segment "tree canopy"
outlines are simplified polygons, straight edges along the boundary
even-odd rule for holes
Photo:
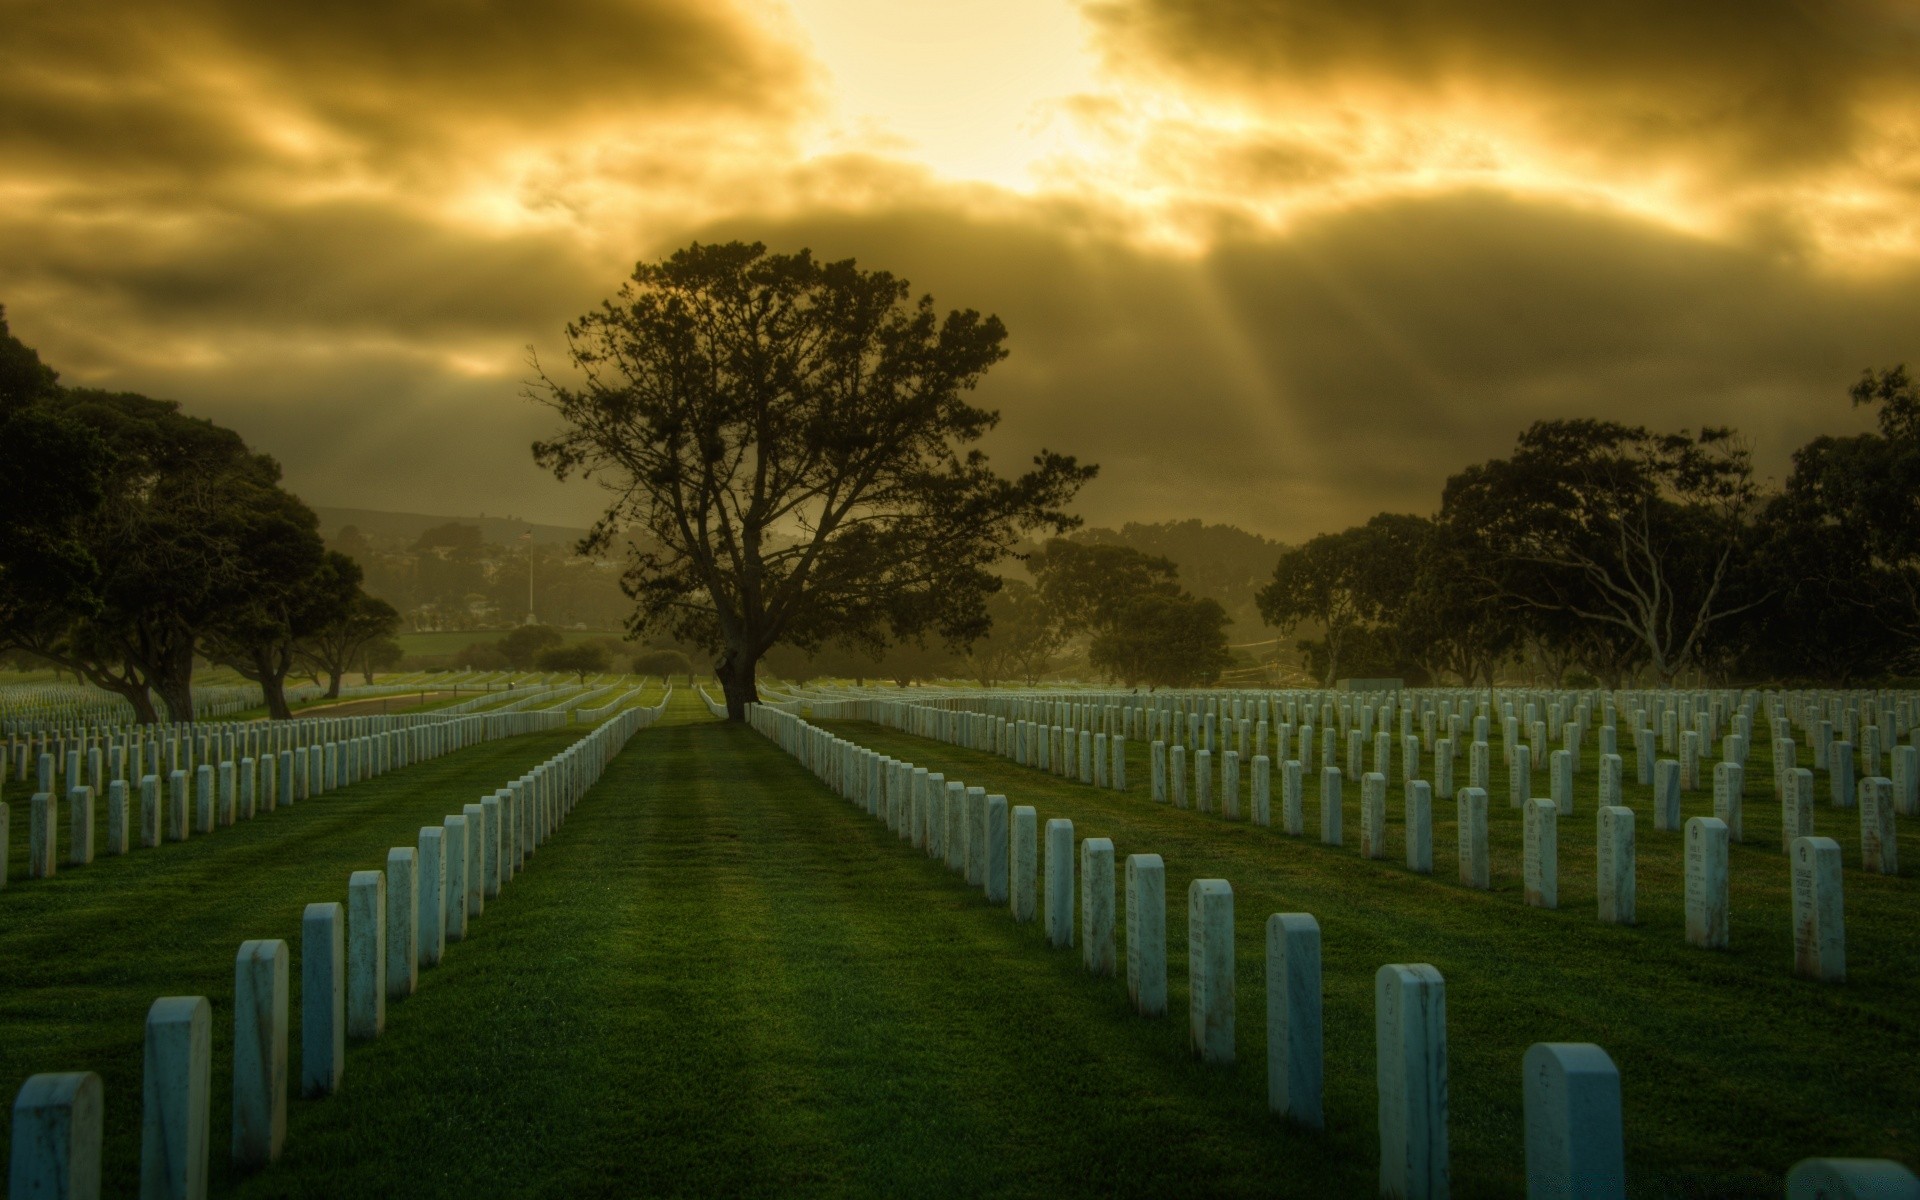
[[[975,444],[998,423],[998,414],[966,399],[990,367],[1005,357],[1006,330],[997,318],[962,309],[939,316],[929,295],[911,302],[908,283],[888,273],[735,243],[690,246],[657,263],[641,263],[617,295],[566,327],[570,375],[539,373],[529,392],[559,415],[563,429],[533,447],[536,460],[562,478],[581,473],[606,485],[612,498],[583,551],[607,550],[631,527],[625,587],[637,605],[629,631],[661,630],[711,649],[732,718],[756,698],[755,665],[778,642],[809,650],[835,639],[872,645],[932,633],[961,646],[986,631],[985,600],[998,586],[988,569],[1032,529],[1063,531],[1078,523],[1064,508],[1095,469],[1043,449],[1017,478],[998,475]]]

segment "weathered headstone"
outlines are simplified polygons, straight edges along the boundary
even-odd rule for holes
[[[1513,760],[1509,780],[1509,794],[1510,808],[1522,809],[1531,797],[1531,782],[1532,756],[1530,747],[1524,744],[1517,744],[1512,747]]]
[[[1636,871],[1633,810],[1623,806],[1611,805],[1598,809],[1596,838],[1598,919],[1604,923],[1631,925],[1636,924]]]
[[[1376,973],[1376,1022],[1378,1114],[1380,1157],[1380,1195],[1405,1200],[1442,1200],[1450,1194],[1448,1139],[1447,1068],[1444,980],[1438,971],[1429,964],[1388,964]]]
[[[1113,842],[1107,838],[1087,838],[1080,842],[1081,936],[1084,966],[1092,974],[1111,977],[1116,971],[1115,926],[1115,867]]]
[[[339,902],[307,903],[302,920],[302,964],[301,1094],[308,1097],[328,1095],[338,1088],[344,1072],[346,1031],[346,914]]]
[[[1327,765],[1321,772],[1321,835],[1323,844],[1339,846],[1343,844],[1342,778],[1339,768]]]
[[[1490,889],[1490,853],[1486,791],[1478,786],[1460,789],[1457,799],[1457,846],[1460,883],[1483,890]]]
[[[1213,780],[1212,751],[1203,748],[1194,753],[1194,805],[1198,812],[1209,813],[1214,812],[1213,797]]]
[[[1920,1178],[1902,1164],[1892,1160],[1854,1159],[1808,1159],[1795,1164],[1786,1177],[1786,1200],[1920,1200]]]
[[[1550,758],[1550,779],[1551,797],[1560,816],[1571,815],[1573,808],[1574,773],[1572,756],[1565,748],[1552,751]]]
[[[1386,852],[1386,776],[1379,772],[1368,772],[1362,777],[1361,800],[1362,832],[1361,845],[1362,857],[1370,859],[1385,859]]]
[[[1188,950],[1190,1013],[1190,1047],[1204,1062],[1232,1063],[1235,1051],[1235,963],[1233,897],[1230,884],[1224,879],[1195,879],[1189,886]]]
[[[1074,836],[1072,820],[1052,818],[1046,824],[1044,925],[1049,944],[1056,948],[1071,948],[1074,942],[1073,908],[1074,902]]]
[[[92,787],[83,785],[70,788],[68,796],[69,851],[67,861],[70,866],[88,865],[93,861],[95,812],[94,791]]]
[[[386,875],[380,871],[356,871],[350,875],[348,914],[348,980],[347,1031],[350,1038],[371,1039],[384,1032],[387,964]]]
[[[446,940],[446,829],[442,826],[424,826],[419,831],[417,845],[418,886],[416,896],[418,967],[437,966],[444,956]]]
[[[1743,840],[1743,810],[1744,768],[1736,762],[1721,761],[1714,768],[1714,816],[1727,825],[1731,842],[1738,843]]]
[[[1156,854],[1132,854],[1126,859],[1126,917],[1129,996],[1137,1012],[1144,1016],[1163,1016],[1167,1009],[1167,959],[1165,893],[1165,868],[1161,856]]]
[[[1269,1110],[1314,1130],[1324,1127],[1321,938],[1317,919],[1305,913],[1275,913],[1267,921],[1266,973]]]
[[[1801,836],[1791,846],[1793,932],[1796,976],[1839,983],[1846,979],[1846,968],[1841,849],[1832,838]]]
[[[1409,869],[1420,874],[1432,874],[1432,788],[1425,780],[1413,780],[1406,783],[1404,790],[1406,807],[1405,828],[1405,845],[1406,862]]]
[[[1678,831],[1680,827],[1681,770],[1678,760],[1662,759],[1655,762],[1654,777],[1654,826],[1657,831]]]
[[[1894,784],[1885,777],[1872,777],[1862,781],[1859,788],[1860,830],[1862,870],[1888,875],[1899,875],[1898,845],[1894,801]]]
[[[415,847],[396,847],[389,850],[386,866],[385,928],[386,956],[385,977],[386,993],[389,998],[400,998],[413,994],[417,987],[419,963],[419,859]]]
[[[1728,916],[1728,829],[1719,818],[1697,817],[1687,820],[1685,831],[1685,903],[1687,940],[1691,944],[1706,949],[1726,949],[1729,943]]]
[[[47,792],[38,792],[31,797],[30,808],[28,879],[53,878],[58,867],[58,816],[53,795]]]
[[[443,821],[443,850],[445,866],[444,911],[445,938],[447,942],[456,942],[465,938],[468,927],[468,906],[466,900],[468,885],[468,866],[470,859],[468,818],[462,814],[447,816]]]
[[[1527,1050],[1523,1062],[1527,1192],[1528,1200],[1623,1200],[1626,1195],[1620,1077],[1611,1059],[1599,1046],[1588,1043],[1536,1043]]]
[[[1167,782],[1167,744],[1161,740],[1154,740],[1150,746],[1150,792],[1151,800],[1156,803],[1166,803],[1168,799]]]
[[[982,851],[985,857],[983,887],[986,900],[994,904],[1007,904],[1009,888],[1009,860],[1008,799],[1003,795],[994,794],[986,797],[986,826]]]
[[[1298,760],[1285,760],[1282,765],[1282,827],[1284,832],[1292,836],[1302,836],[1304,832],[1304,764]]]
[[[207,1196],[210,1146],[211,1008],[205,997],[161,997],[151,1005],[146,1021],[142,1092],[141,1197],[171,1200],[203,1200]]]
[[[34,1074],[23,1084],[14,1101],[9,1176],[9,1200],[45,1197],[55,1200],[98,1200],[101,1184],[104,1105],[104,1089],[100,1076],[91,1072]]]
[[[262,1169],[278,1158],[285,1140],[288,1045],[289,963],[286,942],[276,939],[244,941],[237,955],[234,1005],[232,1143],[231,1156],[234,1167],[243,1171]]]
[[[1794,768],[1783,772],[1781,801],[1782,851],[1791,854],[1793,842],[1798,838],[1813,835],[1814,823],[1814,806],[1813,802],[1814,782],[1812,770],[1805,768]]]
[[[1525,813],[1524,834],[1524,898],[1527,905],[1551,909],[1557,909],[1557,838],[1558,808],[1551,799],[1534,798],[1529,800]]]
[[[1011,819],[1010,884],[1009,905],[1014,921],[1023,923],[1034,919],[1037,905],[1037,812],[1032,806],[1020,805],[1012,809]]]

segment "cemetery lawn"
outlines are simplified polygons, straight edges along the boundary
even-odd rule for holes
[[[244,937],[284,936],[293,950],[290,1078],[299,1081],[299,911],[307,901],[345,899],[346,875],[579,735],[576,730],[482,746],[196,840],[24,883],[0,891],[0,1084],[14,1090],[34,1070],[95,1069],[107,1077],[107,1194],[132,1194],[138,1151],[141,1020],[157,995],[205,993],[214,1003],[213,1192],[248,1196],[1187,1195],[1365,1196],[1376,1193],[1372,975],[1383,962],[1431,961],[1447,975],[1454,1195],[1523,1195],[1520,1054],[1534,1040],[1598,1041],[1622,1068],[1632,1195],[1777,1197],[1785,1165],[1813,1153],[1916,1158],[1920,1024],[1909,1001],[1920,944],[1912,918],[1912,881],[1846,876],[1851,983],[1833,988],[1791,978],[1784,915],[1786,877],[1761,800],[1749,796],[1749,846],[1733,848],[1733,951],[1693,951],[1681,938],[1677,836],[1639,828],[1641,928],[1602,928],[1592,918],[1592,775],[1581,776],[1578,815],[1562,822],[1562,911],[1526,910],[1517,897],[1518,826],[1495,776],[1493,893],[1453,885],[1451,806],[1435,802],[1435,878],[1390,863],[1359,860],[1357,788],[1349,787],[1345,850],[1148,803],[1144,760],[1130,767],[1134,793],[1099,792],[994,758],[854,722],[836,731],[1075,821],[1077,836],[1113,836],[1118,854],[1157,851],[1168,860],[1170,1015],[1135,1017],[1122,979],[1088,978],[1077,951],[1060,951],[828,790],[751,729],[709,720],[692,692],[677,689],[669,720],[637,737],[413,997],[389,1004],[385,1035],[349,1046],[343,1089],[331,1099],[290,1101],[287,1147],[277,1167],[240,1181],[227,1170],[233,954]],[[1324,928],[1328,1131],[1293,1130],[1265,1111],[1263,923],[1272,911],[1312,911]],[[1186,1051],[1184,884],[1203,875],[1229,878],[1237,894],[1238,1064],[1197,1065]],[[1819,809],[1823,834],[1854,817]]]
[[[213,1004],[212,1137],[215,1190],[225,1187],[230,1105],[233,965],[241,941],[257,937],[284,937],[293,951],[294,1023],[293,1080],[298,1087],[299,932],[302,909],[310,901],[345,900],[352,870],[384,868],[388,847],[416,844],[419,829],[517,777],[578,739],[586,729],[576,728],[484,743],[215,831],[120,857],[105,856],[105,804],[96,803],[95,862],[82,868],[64,865],[68,831],[61,823],[62,864],[52,880],[26,879],[30,782],[7,781],[5,798],[12,808],[9,883],[0,892],[0,1086],[8,1103],[28,1076],[42,1071],[93,1070],[105,1079],[105,1195],[137,1195],[144,1020],[151,1002],[162,995],[206,995]],[[6,1159],[12,1126],[0,1122],[0,1162]]]
[[[1235,887],[1239,1064],[1209,1085],[1242,1118],[1265,1109],[1264,922],[1274,912],[1311,912],[1323,930],[1327,1134],[1305,1141],[1272,1126],[1268,1172],[1281,1181],[1306,1157],[1330,1154],[1371,1165],[1376,1158],[1373,972],[1387,962],[1432,962],[1446,978],[1453,1193],[1460,1196],[1525,1194],[1521,1056],[1534,1041],[1596,1042],[1612,1056],[1622,1076],[1629,1195],[1659,1197],[1780,1196],[1786,1169],[1804,1156],[1883,1157],[1920,1164],[1920,1011],[1913,1002],[1920,938],[1916,910],[1920,839],[1911,820],[1901,829],[1902,878],[1860,871],[1858,812],[1815,801],[1815,830],[1842,845],[1849,982],[1825,985],[1792,977],[1790,876],[1781,850],[1769,747],[1755,747],[1747,772],[1744,845],[1730,847],[1731,950],[1706,952],[1685,943],[1682,835],[1652,829],[1650,788],[1635,786],[1632,747],[1627,748],[1623,801],[1636,811],[1639,927],[1603,926],[1595,919],[1595,750],[1577,781],[1574,815],[1559,819],[1560,910],[1526,908],[1521,897],[1521,811],[1511,809],[1497,741],[1488,803],[1494,890],[1484,893],[1458,885],[1454,804],[1433,800],[1433,876],[1406,870],[1397,769],[1389,794],[1388,859],[1361,859],[1358,782],[1345,784],[1344,849],[1318,844],[1318,778],[1305,788],[1306,838],[1280,832],[1279,772],[1275,771],[1272,830],[1150,802],[1146,745],[1129,739],[1129,793],[1098,790],[993,756],[859,722],[824,722],[840,736],[1038,808],[1039,819],[1072,818],[1076,837],[1112,837],[1123,891],[1126,854],[1159,852],[1167,863],[1170,1018],[1162,1054],[1178,1058],[1186,1008],[1186,886],[1193,878],[1224,877]],[[1682,818],[1712,814],[1711,786],[1683,796]],[[1097,985],[1121,1008],[1125,981]],[[1059,974],[1073,976],[1078,954],[1058,954]],[[1117,915],[1124,972],[1124,894]],[[1545,769],[1535,772],[1534,795],[1547,792]]]

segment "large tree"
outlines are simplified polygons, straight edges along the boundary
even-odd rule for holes
[[[986,630],[985,598],[998,584],[988,569],[1030,529],[1066,530],[1078,522],[1063,509],[1095,469],[1043,450],[1019,478],[1002,478],[973,444],[997,424],[998,413],[967,403],[967,394],[1005,353],[1003,323],[968,309],[938,316],[930,296],[911,303],[908,283],[885,272],[737,243],[690,246],[657,263],[641,263],[617,295],[566,328],[572,374],[562,379],[541,370],[529,392],[560,415],[563,430],[534,446],[535,459],[562,479],[579,472],[609,487],[612,502],[581,550],[603,552],[635,526],[623,585],[637,604],[630,631],[661,629],[711,648],[732,719],[757,699],[755,666],[776,642],[809,649],[835,638],[871,644],[933,632],[961,646]]]
[[[1138,594],[1125,604],[1119,619],[1096,635],[1089,646],[1089,664],[1127,685],[1186,687],[1215,683],[1231,661],[1224,631],[1230,620],[1221,605],[1214,599],[1151,591]]]
[[[91,429],[71,419],[65,411],[56,373],[42,363],[36,352],[11,335],[0,306],[0,515],[0,647],[46,643],[79,613],[91,611],[98,570],[85,536],[84,521],[101,505],[108,450]]]
[[[177,403],[130,394],[70,389],[57,402],[63,418],[90,429],[108,451],[101,501],[80,524],[80,534],[98,571],[76,616],[58,627],[41,627],[23,641],[30,650],[127,699],[141,721],[157,720],[156,692],[174,720],[193,720],[191,678],[201,639],[239,620],[259,589],[274,585],[287,568],[276,533],[286,529],[293,498],[279,488],[280,469],[272,458],[252,452],[235,432],[182,413]]]
[[[398,612],[386,601],[366,594],[362,587],[363,573],[357,562],[336,551],[329,554],[327,572],[318,585],[335,597],[344,598],[344,603],[329,606],[323,619],[304,633],[298,644],[299,660],[306,669],[328,677],[327,698],[338,698],[344,677],[356,664],[369,647],[391,637],[401,624]]]
[[[1468,557],[1477,578],[1505,603],[1575,619],[1604,633],[1604,640],[1624,640],[1664,685],[1708,654],[1717,627],[1758,604],[1762,596],[1739,586],[1756,540],[1754,523],[1759,497],[1748,453],[1729,429],[1713,428],[1664,434],[1608,421],[1580,419],[1537,422],[1522,434],[1511,457],[1473,466],[1448,480],[1441,518],[1477,543]]]
[[[1281,554],[1270,581],[1255,598],[1263,620],[1287,633],[1304,624],[1316,625],[1323,631],[1320,640],[1304,644],[1329,687],[1340,675],[1347,642],[1357,630],[1394,626],[1415,586],[1420,560],[1432,533],[1428,521],[1418,516],[1382,513],[1361,526],[1316,537]]]
[[[285,695],[286,679],[300,661],[301,642],[341,619],[359,597],[360,568],[347,556],[325,550],[313,512],[289,493],[277,492],[276,503],[258,513],[246,545],[239,548],[255,563],[256,571],[244,603],[202,634],[200,650],[210,661],[227,665],[260,686],[270,718],[284,720],[293,716]]]

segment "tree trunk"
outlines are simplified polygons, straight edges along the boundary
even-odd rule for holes
[[[190,723],[196,721],[192,695],[193,642],[189,637],[182,646],[166,650],[157,655],[150,676],[152,684],[168,708],[170,719],[175,722]]]
[[[285,676],[264,673],[259,681],[270,719],[275,720],[292,720],[292,714],[285,696]]]
[[[729,720],[738,721],[745,719],[745,705],[758,702],[755,674],[757,656],[748,654],[735,647],[729,647],[715,664],[715,674],[723,689]]]
[[[338,699],[340,694],[344,670],[329,669],[330,680],[327,695],[327,699]]]
[[[190,676],[169,678],[157,681],[155,687],[168,710],[168,719],[177,723],[192,723],[195,719]]]

